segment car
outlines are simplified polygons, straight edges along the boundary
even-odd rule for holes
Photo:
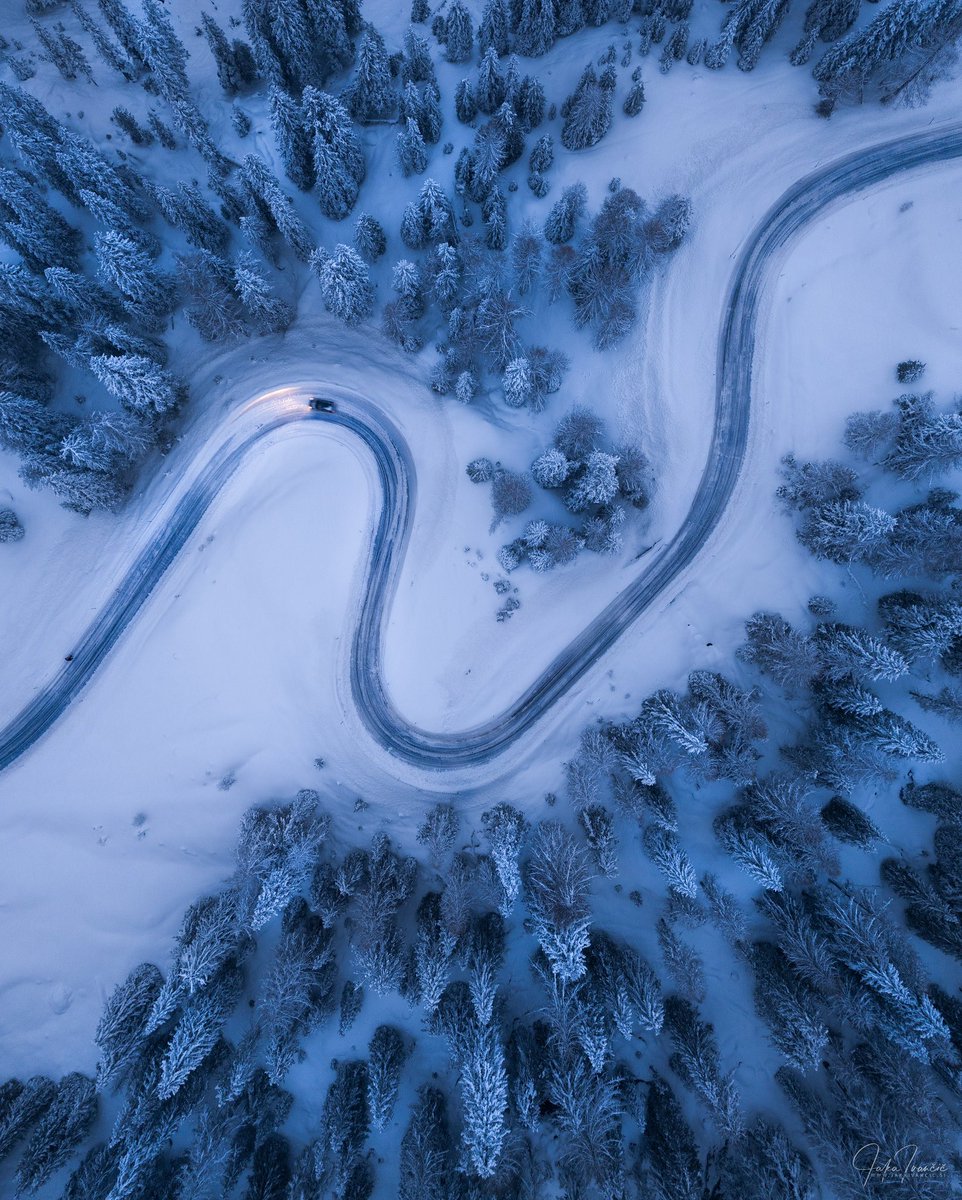
[[[310,400],[309,405],[311,409],[318,412],[333,413],[337,411],[336,406],[331,400],[322,397],[314,396]]]

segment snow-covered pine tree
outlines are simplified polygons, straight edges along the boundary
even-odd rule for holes
[[[501,58],[509,51],[509,17],[505,0],[486,0],[478,30],[478,46],[480,55],[484,55],[490,48]]]
[[[55,1095],[37,1123],[21,1157],[16,1176],[18,1193],[37,1191],[65,1163],[87,1136],[95,1120],[98,1106],[97,1089],[93,1081],[79,1072],[73,1072],[63,1077],[57,1086]]]
[[[397,133],[396,148],[398,162],[405,177],[415,174],[423,173],[427,166],[428,156],[424,140],[416,121],[408,115],[404,128]]]
[[[454,63],[469,62],[472,56],[474,36],[472,17],[461,0],[456,0],[448,9],[445,21],[445,49],[447,61]]]
[[[257,333],[264,335],[285,331],[293,321],[295,314],[293,307],[276,294],[267,277],[252,255],[242,252],[234,266],[234,284],[245,313]]]
[[[0,1158],[5,1157],[10,1151],[48,1112],[56,1097],[56,1085],[47,1077],[38,1075],[30,1078],[22,1086],[11,1088],[5,1098],[7,1102],[0,1113]]]
[[[361,37],[354,76],[345,93],[345,101],[352,118],[360,122],[386,119],[393,113],[396,103],[384,41],[377,29],[371,23],[367,23]]]
[[[476,1026],[468,1040],[467,1053],[461,1064],[461,1090],[463,1117],[462,1141],[469,1158],[471,1172],[484,1180],[496,1174],[507,1135],[508,1083],[502,1043],[495,1030]]]
[[[446,1116],[446,1101],[443,1093],[435,1088],[425,1086],[420,1089],[407,1127],[400,1146],[399,1200],[445,1200],[450,1194],[454,1165],[450,1133]]]
[[[353,980],[349,979],[344,982],[339,1005],[339,1022],[338,1027],[339,1035],[343,1037],[348,1030],[352,1027],[363,1006],[364,990],[363,986],[356,984]]]
[[[339,243],[330,254],[318,250],[311,256],[311,265],[320,282],[322,295],[326,308],[348,324],[355,324],[371,315],[374,305],[374,289],[366,266],[358,254],[347,245]]]
[[[518,54],[528,57],[538,57],[546,53],[553,44],[555,36],[555,6],[553,0],[523,0],[515,35],[515,48]]]
[[[98,53],[107,66],[121,74],[126,80],[131,81],[136,77],[136,66],[110,39],[100,24],[92,18],[87,9],[77,0],[71,0],[71,7],[81,26],[91,39]]]
[[[238,968],[228,967],[221,975],[217,976],[205,990],[197,995],[185,1009],[176,1026],[164,1054],[156,1093],[162,1101],[171,1098],[185,1085],[192,1074],[200,1069],[217,1044],[223,1026],[239,997],[242,985],[242,976]]]
[[[399,1089],[402,1069],[409,1052],[402,1035],[394,1026],[381,1025],[376,1028],[369,1044],[368,1083],[368,1105],[372,1128],[378,1132],[383,1131],[393,1115]]]
[[[502,189],[494,187],[488,192],[482,207],[482,216],[486,229],[486,244],[489,250],[501,251],[505,249],[507,244],[507,201]]]
[[[532,839],[532,852],[525,869],[525,888],[528,907],[538,940],[555,974],[563,981],[573,982],[584,974],[591,916],[588,900],[589,872],[583,852],[568,832],[557,822],[540,822]]]
[[[456,811],[450,803],[440,802],[429,810],[418,830],[417,841],[427,847],[433,865],[438,870],[453,848],[458,834],[459,826],[459,819]]]
[[[236,59],[224,31],[208,13],[204,12],[201,16],[201,23],[204,34],[216,64],[218,81],[226,95],[231,98],[237,95],[242,85],[242,80],[238,71]]]
[[[532,476],[539,485],[544,488],[553,488],[560,487],[569,477],[574,467],[569,461],[562,451],[554,447],[549,447],[532,462],[531,470]]]
[[[363,152],[352,128],[349,114],[338,99],[313,87],[306,87],[303,96],[304,120],[311,141],[320,205],[323,213],[331,219],[343,219],[353,207],[366,172]]]
[[[97,1070],[98,1087],[102,1090],[115,1086],[134,1061],[144,1039],[144,1026],[163,983],[163,978],[157,967],[148,963],[144,963],[132,970],[124,982],[118,985],[105,1004],[95,1035],[95,1040],[101,1051],[101,1058]]]
[[[585,149],[597,144],[609,129],[612,117],[612,106],[611,91],[600,83],[593,69],[590,65],[584,73],[575,92],[566,101],[566,112],[561,134],[562,144],[569,150]]]
[[[189,54],[175,32],[169,15],[159,0],[143,0],[144,19],[137,23],[138,43],[141,57],[149,66],[159,91],[169,101],[184,99],[190,91],[186,65]]]
[[[366,262],[373,263],[385,254],[387,242],[383,228],[375,218],[366,213],[361,213],[355,222],[354,247]]]
[[[323,1177],[335,1193],[349,1199],[348,1186],[354,1173],[361,1164],[363,1146],[370,1128],[370,1116],[367,1099],[368,1069],[365,1061],[341,1061],[337,1063],[335,1077],[328,1089],[321,1115],[321,1136],[314,1144],[314,1169],[315,1181]]]
[[[174,290],[170,279],[155,268],[148,255],[120,233],[108,231],[95,237],[100,277],[120,291],[124,307],[148,329],[156,329],[163,325],[174,304]]]
[[[160,367],[152,360],[139,355],[105,355],[93,356],[89,361],[90,368],[108,391],[119,398],[123,405],[135,412],[152,411],[159,414],[169,412],[177,406],[184,394],[184,387],[170,372]]]
[[[301,191],[308,191],[315,184],[316,172],[311,140],[304,123],[304,116],[300,106],[282,87],[272,86],[269,93],[270,118],[276,144],[287,176]]]
[[[574,235],[577,222],[584,212],[587,204],[587,191],[584,184],[578,183],[565,188],[561,197],[552,208],[545,223],[544,234],[547,241],[554,244],[569,242]]]

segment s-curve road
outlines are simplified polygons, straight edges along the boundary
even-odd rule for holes
[[[399,432],[375,404],[334,386],[314,389],[333,400],[334,412],[313,411],[304,392],[281,388],[245,405],[241,419],[231,418],[222,443],[201,467],[184,469],[190,478],[75,649],[72,661],[64,664],[0,733],[0,770],[17,760],[53,725],[96,673],[197,527],[211,504],[259,441],[296,422],[325,421],[356,435],[372,455],[383,494],[374,529],[361,609],[353,636],[350,686],[359,715],[377,742],[398,758],[425,769],[461,768],[490,760],[506,750],[560,700],[700,554],[729,503],[744,462],[751,418],[756,323],[770,265],[800,231],[837,201],[847,199],[905,171],[962,157],[962,127],[949,127],[905,136],[857,151],[800,180],[777,201],[752,232],[737,262],[720,322],[713,434],[706,465],[690,508],[675,536],[502,713],[482,724],[456,732],[433,733],[410,724],[395,708],[383,680],[383,648],[386,626],[413,519],[417,480],[410,452]]]

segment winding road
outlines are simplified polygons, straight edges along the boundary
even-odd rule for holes
[[[351,691],[362,720],[377,742],[396,756],[422,769],[458,768],[483,763],[505,751],[559,701],[699,555],[729,503],[744,461],[750,426],[756,323],[769,269],[796,234],[832,204],[913,168],[962,157],[962,126],[901,137],[855,152],[800,180],[782,196],[753,230],[738,260],[723,311],[718,341],[715,415],[710,451],[693,502],[677,533],[600,614],[589,623],[506,710],[483,724],[456,732],[431,732],[409,724],[394,707],[383,680],[382,651],[388,619],[413,520],[417,478],[407,443],[382,411],[365,399],[336,387],[325,390],[338,404],[333,414],[311,411],[303,394],[282,388],[250,403],[260,423],[250,430],[230,431],[184,492],[77,645],[73,656],[0,733],[0,771],[11,765],[42,737],[88,684],[190,538],[214,500],[258,443],[285,427],[301,421],[324,421],[341,427],[361,440],[373,457],[382,493],[351,658]]]

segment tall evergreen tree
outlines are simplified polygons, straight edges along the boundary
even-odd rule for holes
[[[509,51],[509,17],[505,0],[486,0],[478,30],[478,46],[480,55],[484,55],[490,48],[501,58]]]
[[[423,173],[427,166],[428,158],[425,143],[417,124],[413,118],[408,115],[405,127],[398,133],[396,143],[397,157],[404,176]]]
[[[326,308],[348,324],[355,324],[369,316],[373,310],[374,300],[374,289],[364,262],[354,250],[343,244],[338,244],[331,253],[317,252],[312,256],[311,264],[320,281],[322,295]]]
[[[136,412],[152,411],[161,414],[172,410],[181,399],[182,388],[171,374],[149,359],[134,355],[94,356],[90,361],[90,367],[111,394],[117,396],[125,406]]]
[[[555,35],[555,8],[553,0],[523,0],[520,19],[516,31],[515,48],[518,53],[527,57],[538,57],[547,52],[553,44]]]
[[[365,176],[365,164],[362,150],[352,129],[349,115],[338,99],[308,86],[304,92],[305,123],[311,140],[320,205],[323,213],[332,219],[342,219],[348,215],[356,201],[360,185]]]
[[[359,122],[384,119],[392,114],[395,104],[387,55],[382,37],[373,25],[367,24],[362,35],[354,77],[345,94],[346,103],[352,117]]]
[[[287,176],[302,191],[309,191],[315,180],[315,169],[310,138],[304,124],[301,106],[279,87],[273,85],[270,90],[270,117],[275,139]]]
[[[474,35],[472,19],[462,0],[456,0],[446,14],[445,33],[446,58],[451,63],[463,63],[469,61],[472,56]]]

